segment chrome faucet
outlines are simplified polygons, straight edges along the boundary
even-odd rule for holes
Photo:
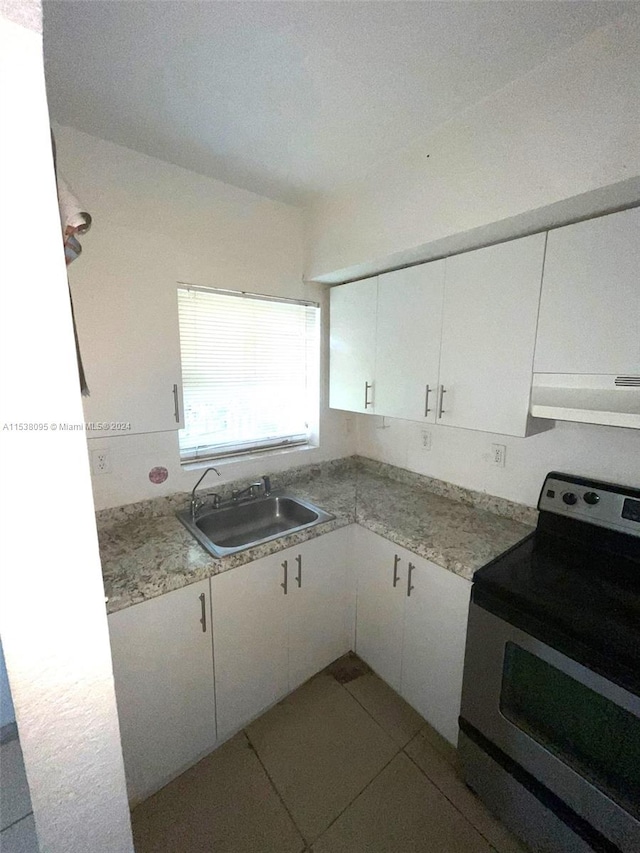
[[[232,493],[232,501],[235,502],[244,494],[249,494],[249,498],[255,498],[262,486],[262,482],[257,482],[251,484],[244,489],[240,490],[234,490]]]
[[[211,466],[206,469],[195,485],[191,493],[190,509],[192,521],[195,523],[198,512],[205,503],[196,496],[196,491],[199,485],[210,471],[215,471],[218,476],[222,476],[216,467]],[[214,508],[218,508],[220,504],[220,497],[216,494],[211,497],[213,497],[213,504]]]

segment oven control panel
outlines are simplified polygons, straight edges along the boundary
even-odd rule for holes
[[[538,509],[568,517],[574,517],[580,520],[640,537],[640,490],[551,472],[546,478],[538,504]]]

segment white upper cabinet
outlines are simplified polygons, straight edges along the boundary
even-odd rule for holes
[[[377,277],[332,288],[330,296],[330,407],[357,412],[372,411],[374,400],[377,294]]]
[[[546,235],[541,234],[380,275],[376,278],[337,287],[331,290],[331,407],[517,436],[549,427],[530,419],[529,411],[537,321]],[[371,329],[371,318],[377,316],[375,332]]]
[[[97,221],[91,233],[91,245],[69,272],[80,347],[90,395],[83,399],[85,421],[97,423],[123,422],[130,424],[129,430],[93,429],[87,434],[89,438],[173,430],[183,427],[181,370],[176,283],[167,273],[165,246],[160,238],[137,230],[134,240],[130,228],[109,226],[108,232],[102,231]]]
[[[634,208],[550,231],[548,237],[534,368],[536,373],[640,375],[640,209]]]
[[[444,288],[445,260],[441,260],[384,274],[378,277],[375,391],[374,414],[419,421],[435,422],[436,401],[439,367],[443,292]]]
[[[440,366],[440,392],[438,404],[438,423],[508,435],[525,436],[530,426],[528,418],[537,322],[546,234],[538,234],[447,258]]]
[[[334,288],[331,292],[331,407],[520,437],[551,428],[553,418],[638,427],[640,410],[637,388],[640,368],[640,212],[637,208],[449,257]]]

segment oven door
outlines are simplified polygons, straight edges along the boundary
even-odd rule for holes
[[[631,852],[640,850],[640,698],[623,689],[472,602],[470,606],[461,710],[460,716],[622,850]]]

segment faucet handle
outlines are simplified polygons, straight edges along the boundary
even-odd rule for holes
[[[264,485],[264,495],[269,496],[271,492],[271,483],[269,475],[264,475],[262,478]]]

